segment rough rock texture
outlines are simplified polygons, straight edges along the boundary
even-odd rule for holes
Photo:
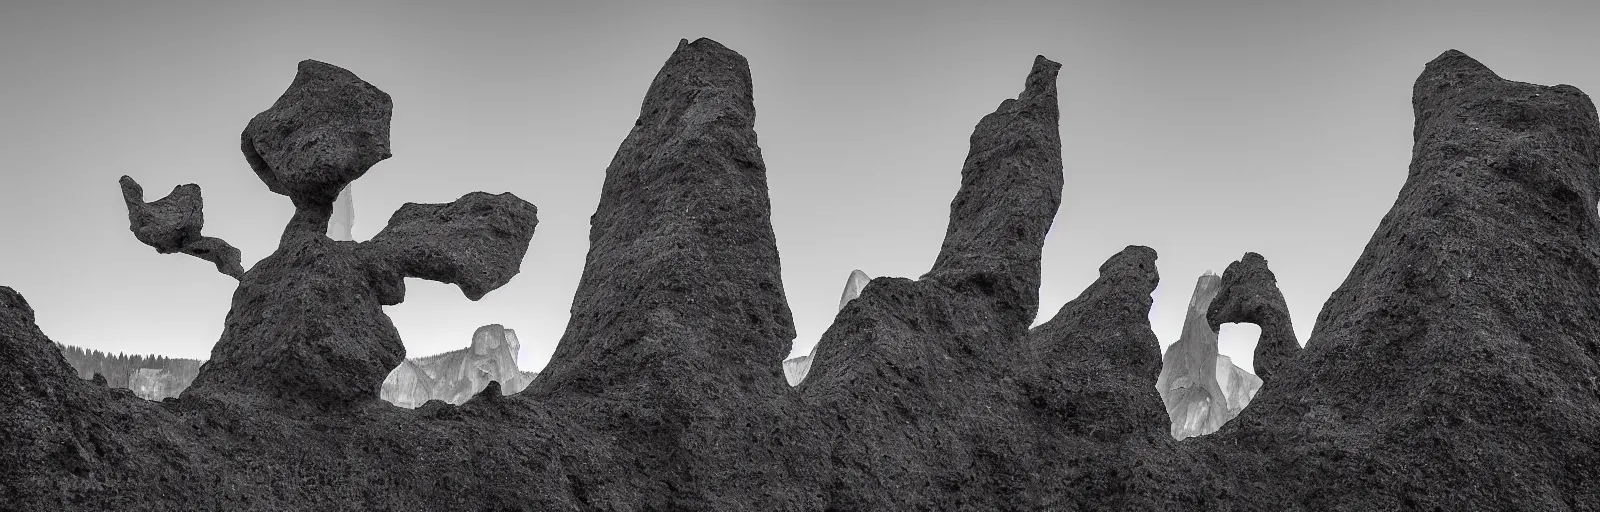
[[[1222,323],[1253,323],[1261,328],[1254,354],[1253,365],[1259,378],[1266,381],[1293,362],[1301,348],[1295,334],[1285,300],[1276,283],[1276,278],[1261,255],[1249,251],[1241,260],[1230,264],[1225,271],[1217,294],[1205,314],[1206,322],[1214,332]]]
[[[809,372],[812,360],[815,355],[816,346],[814,344],[812,350],[808,355],[792,358],[784,361],[783,367],[786,379],[790,386],[797,386]],[[848,277],[837,309],[843,311],[846,304],[858,297],[862,289],[870,282],[871,278],[861,270],[855,269]]]
[[[370,377],[359,369],[333,379],[296,372],[320,361],[372,363],[388,356],[371,336],[318,343],[312,334],[334,322],[382,322],[374,276],[349,270],[386,255],[380,250],[351,263],[355,244],[326,238],[327,212],[301,200],[279,252],[245,274],[217,351],[234,363],[210,362],[182,398],[155,403],[74,375],[16,291],[0,288],[0,503],[23,510],[198,509],[243,510],[921,510],[1585,510],[1600,507],[1600,395],[1595,332],[1600,329],[1600,214],[1600,122],[1591,101],[1575,89],[1507,82],[1455,51],[1428,64],[1413,93],[1418,119],[1413,173],[1344,284],[1329,300],[1305,349],[1277,373],[1239,416],[1209,436],[1173,441],[1155,388],[1160,350],[1146,318],[1156,277],[1153,250],[1132,246],[1106,260],[1098,280],[1037,330],[1027,330],[1037,304],[1038,258],[1062,185],[1053,78],[1057,65],[1039,58],[1022,94],[979,123],[938,263],[921,279],[878,278],[840,313],[818,347],[812,374],[796,388],[785,387],[778,364],[792,337],[768,215],[764,170],[755,146],[749,70],[739,55],[709,40],[681,43],[648,92],[639,121],[609,168],[569,329],[548,371],[520,394],[505,396],[493,381],[459,407],[436,400],[411,411],[378,401],[378,379],[340,402],[326,397]],[[295,286],[329,288],[316,298],[367,295],[320,306]],[[270,310],[276,331],[259,327]]]
[[[520,350],[520,343],[514,331],[499,324],[490,324],[477,329],[468,348],[425,357],[408,359],[390,373],[383,383],[380,398],[401,407],[415,408],[431,400],[440,400],[452,404],[461,404],[480,392],[491,382],[498,382],[502,393],[509,395],[522,391],[532,379],[518,368],[517,357]]]
[[[999,509],[1027,503],[1024,490],[1040,478],[1034,467],[1016,463],[1034,453],[1018,380],[1026,375],[1029,359],[1023,347],[1038,304],[1039,260],[1044,237],[1058,208],[1063,181],[1055,78],[1060,65],[1038,56],[1018,100],[1007,100],[979,122],[973,133],[945,239],[933,268],[919,280],[876,278],[840,313],[818,343],[809,376],[796,388],[826,433],[831,462],[823,479],[824,500],[830,508],[867,510],[956,509]]]
[[[777,509],[820,507],[816,488],[770,485],[770,478],[795,471],[807,448],[783,437],[774,427],[785,411],[800,409],[779,368],[796,333],[782,285],[762,155],[757,144],[752,81],[745,58],[712,40],[682,41],[649,86],[635,124],[608,167],[591,227],[588,259],[573,301],[571,320],[550,361],[523,396],[531,394],[600,431],[613,464],[638,470],[586,472],[570,476],[597,508],[728,510],[763,502]],[[714,487],[691,482],[720,482]]]
[[[1171,421],[1171,435],[1178,440],[1213,432],[1239,413],[1260,385],[1260,379],[1232,365],[1218,350],[1218,331],[1207,322],[1207,312],[1224,279],[1208,271],[1199,278],[1189,304],[1181,336],[1163,353],[1161,370],[1156,386]]]
[[[359,244],[329,239],[326,235],[336,195],[378,161],[389,157],[388,132],[391,104],[388,95],[341,68],[310,60],[301,62],[294,82],[274,105],[251,120],[243,134],[243,154],[271,191],[290,196],[296,209],[280,240],[280,248],[243,275],[220,340],[185,396],[227,398],[248,395],[289,405],[344,406],[375,400],[384,379],[404,358],[403,344],[380,306],[398,304],[404,297],[404,276],[456,283],[472,301],[509,280],[516,273],[536,223],[536,208],[510,194],[470,193],[449,204],[404,204],[378,236]],[[198,219],[198,191],[196,187],[194,215]]]
[[[143,188],[129,176],[122,176],[119,181],[129,217],[130,229],[139,241],[154,248],[161,254],[181,252],[212,262],[220,273],[239,279],[243,273],[240,251],[221,239],[202,236],[203,219],[201,190],[197,184],[178,185],[169,195],[150,203],[143,202]]]
[[[327,233],[328,237],[336,241],[353,241],[353,228],[354,216],[352,190],[353,186],[347,185],[340,192],[334,204]]]
[[[1600,121],[1590,98],[1572,86],[1542,86],[1505,80],[1465,54],[1450,50],[1427,64],[1412,90],[1415,119],[1413,159],[1405,185],[1342,285],[1328,299],[1303,350],[1287,365],[1263,373],[1264,389],[1234,423],[1242,427],[1227,439],[1264,455],[1263,473],[1297,484],[1273,496],[1330,509],[1558,510],[1600,508],[1600,477],[1600,343],[1600,221],[1595,206],[1600,199]]]
[[[297,74],[287,91],[267,110],[253,117],[242,134],[242,151],[251,167],[272,192],[290,197],[297,207],[331,204],[346,185],[365,174],[370,167],[392,155],[389,146],[390,121],[393,105],[389,95],[342,68],[314,60],[299,62]]]

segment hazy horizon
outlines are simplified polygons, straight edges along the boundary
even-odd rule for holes
[[[1016,96],[1035,54],[1058,61],[1066,186],[1044,253],[1040,324],[1095,280],[1100,263],[1128,244],[1154,247],[1162,279],[1149,318],[1163,346],[1176,341],[1196,279],[1253,251],[1265,255],[1277,276],[1304,344],[1328,295],[1341,283],[1405,180],[1412,141],[1411,85],[1425,63],[1449,49],[1459,49],[1511,80],[1600,91],[1596,5],[1576,2],[1178,3],[1102,1],[982,3],[757,3],[683,6],[610,2],[555,6],[489,2],[448,4],[276,4],[30,2],[0,6],[0,66],[12,73],[0,101],[7,182],[0,189],[1,282],[28,298],[45,333],[57,342],[96,350],[205,359],[220,334],[236,282],[193,256],[160,254],[133,239],[116,181],[124,173],[141,182],[150,201],[187,182],[201,185],[207,234],[240,247],[247,267],[272,252],[293,208],[286,197],[268,192],[239,154],[239,132],[286,89],[300,60],[315,59],[347,68],[394,98],[392,153],[354,184],[355,240],[372,238],[404,202],[445,203],[471,191],[512,192],[539,207],[539,225],[518,277],[479,301],[467,301],[454,286],[408,278],[405,303],[387,308],[412,357],[465,348],[477,326],[498,323],[518,332],[523,370],[542,369],[566,326],[605,169],[637,115],[645,89],[680,39],[712,38],[749,59],[785,289],[799,331],[791,356],[806,354],[831,322],[848,273],[914,278],[925,273],[939,250],[972,128],[1002,101]],[[1228,325],[1221,350],[1249,370],[1256,328]]]

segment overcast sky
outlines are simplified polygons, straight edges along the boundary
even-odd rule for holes
[[[0,281],[25,295],[52,340],[102,350],[206,359],[222,328],[236,282],[189,255],[161,255],[133,239],[116,180],[125,173],[139,180],[152,201],[184,182],[200,184],[206,201],[204,232],[241,248],[247,266],[272,252],[293,208],[286,197],[268,192],[240,155],[239,135],[248,120],[282,94],[301,59],[318,59],[349,69],[394,97],[392,153],[354,184],[356,240],[371,238],[403,202],[447,203],[470,191],[512,192],[539,207],[540,223],[519,276],[477,303],[452,286],[410,278],[405,303],[386,308],[413,357],[466,347],[476,326],[498,322],[519,332],[524,370],[544,366],[568,319],[604,170],[637,116],[643,93],[680,38],[710,37],[748,57],[753,72],[759,141],[766,161],[784,284],[799,329],[794,354],[806,354],[831,321],[850,270],[881,276],[919,277],[937,255],[972,128],[981,117],[1018,92],[1035,54],[1063,63],[1059,81],[1066,184],[1063,203],[1045,247],[1041,323],[1095,279],[1098,264],[1129,243],[1154,247],[1162,277],[1150,319],[1164,345],[1176,340],[1196,278],[1255,250],[1270,260],[1304,341],[1325,299],[1340,284],[1399,190],[1411,154],[1411,85],[1425,63],[1447,49],[1461,49],[1509,79],[1600,91],[1600,11],[1593,3],[1476,2],[1114,1],[967,4],[816,2],[660,5],[656,2],[480,3],[166,2],[7,1],[0,9],[0,166]],[[1256,329],[1228,326],[1222,349],[1248,370]]]

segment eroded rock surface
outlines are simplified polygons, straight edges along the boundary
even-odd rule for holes
[[[240,251],[221,239],[202,236],[203,219],[201,190],[197,184],[179,185],[167,196],[150,203],[143,202],[143,188],[130,176],[122,176],[119,181],[129,214],[130,228],[137,240],[156,249],[161,254],[180,252],[198,257],[214,264],[219,272],[239,280],[243,272]]]
[[[1267,266],[1266,260],[1260,254],[1249,252],[1240,260],[1230,264],[1225,271],[1218,290],[1205,315],[1205,321],[1214,332],[1224,323],[1253,323],[1262,329],[1254,351],[1253,363],[1257,375],[1265,382],[1295,360],[1301,348],[1295,334],[1285,300],[1276,283],[1276,277]]]
[[[1417,144],[1408,182],[1344,284],[1329,300],[1305,349],[1276,372],[1243,413],[1209,436],[1173,441],[1155,385],[1160,362],[1147,317],[1156,276],[1152,249],[1132,246],[1106,260],[1098,280],[1037,330],[1027,330],[1037,309],[1039,254],[1062,188],[1053,63],[1039,58],[1021,94],[978,123],[940,256],[922,279],[878,278],[844,309],[820,342],[811,376],[791,391],[778,365],[793,336],[768,215],[765,174],[755,143],[749,70],[741,56],[709,40],[681,43],[650,88],[638,122],[609,168],[569,326],[549,370],[520,395],[504,396],[495,382],[459,406],[433,400],[414,410],[382,404],[368,367],[388,359],[380,301],[398,300],[396,255],[324,237],[335,189],[319,176],[348,174],[361,150],[277,157],[278,162],[346,163],[285,174],[297,207],[278,252],[245,274],[212,361],[182,398],[157,403],[73,375],[16,292],[0,286],[0,477],[2,503],[24,510],[192,509],[551,510],[599,509],[960,510],[1584,510],[1600,505],[1593,482],[1600,479],[1600,365],[1596,365],[1600,275],[1600,124],[1591,101],[1575,89],[1506,82],[1457,51],[1430,62],[1416,86]],[[458,201],[486,223],[518,217],[521,207],[481,197]],[[451,225],[460,209],[414,208],[422,225]],[[342,363],[358,366],[318,377],[308,370]]]

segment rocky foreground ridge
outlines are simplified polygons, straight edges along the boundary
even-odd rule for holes
[[[450,205],[404,205],[379,235],[361,244],[322,237],[336,193],[388,154],[389,97],[345,70],[308,60],[279,103],[249,123],[243,152],[267,187],[296,204],[277,253],[237,274],[221,240],[200,236],[199,189],[179,189],[167,204],[128,200],[135,236],[162,252],[189,252],[241,280],[222,336],[195,382],[178,400],[151,403],[77,377],[38,327],[23,296],[0,286],[0,483],[0,500],[24,509],[730,510],[1391,510],[1574,510],[1600,508],[1600,344],[1600,215],[1600,124],[1592,101],[1576,88],[1508,82],[1460,52],[1448,51],[1425,66],[1413,90],[1416,146],[1406,184],[1342,286],[1329,299],[1304,347],[1289,349],[1288,318],[1263,259],[1246,257],[1226,271],[1207,320],[1260,322],[1265,343],[1256,356],[1264,383],[1249,407],[1212,435],[1174,441],[1156,384],[1162,357],[1147,317],[1157,276],[1154,250],[1135,245],[1109,257],[1095,282],[1035,330],[1041,249],[1064,186],[1055,63],[1038,57],[1020,93],[978,122],[936,263],[919,279],[880,277],[845,307],[819,342],[809,376],[791,389],[780,368],[795,333],[781,282],[762,159],[755,137],[752,81],[745,58],[711,40],[683,41],[650,85],[637,120],[607,171],[570,323],[547,369],[521,393],[504,397],[494,383],[465,403],[405,409],[378,400],[382,380],[405,354],[380,306],[402,300],[404,275],[455,283],[473,300],[511,279],[532,235],[535,209],[512,195],[468,194]]]

